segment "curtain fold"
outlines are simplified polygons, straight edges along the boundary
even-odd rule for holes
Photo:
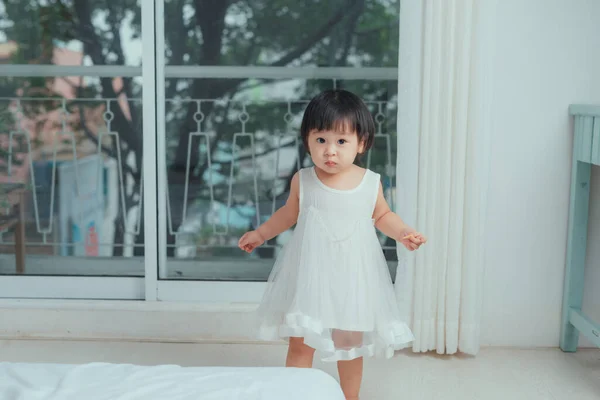
[[[489,166],[489,106],[491,97],[490,82],[494,0],[405,0],[401,2],[400,21],[397,190],[397,211],[406,222],[428,236],[429,242],[413,254],[399,246],[396,291],[400,306],[415,335],[413,350],[419,352],[434,350],[441,354],[452,354],[459,351],[471,354],[478,353],[481,314],[485,209]]]

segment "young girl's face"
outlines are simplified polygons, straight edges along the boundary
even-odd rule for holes
[[[353,165],[358,154],[362,153],[364,149],[364,144],[360,141],[356,132],[338,131],[317,131],[315,130],[310,132],[308,139],[309,152],[315,166],[328,173],[337,173]]]

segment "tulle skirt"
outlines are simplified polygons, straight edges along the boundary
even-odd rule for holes
[[[353,221],[351,226],[342,232],[332,230],[315,208],[309,208],[304,211],[291,239],[278,256],[268,281],[266,292],[258,309],[259,324],[259,338],[263,340],[276,340],[297,337],[304,338],[304,343],[318,351],[324,361],[350,360],[360,357],[392,357],[395,351],[406,347],[415,339],[407,324],[401,321],[391,278],[372,220]]]

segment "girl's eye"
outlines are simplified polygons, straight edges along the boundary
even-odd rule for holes
[[[323,138],[317,138],[317,142],[322,144],[326,142],[325,141]]]
[[[340,139],[339,141],[338,139],[338,144],[342,145],[347,142],[346,141],[345,139],[344,139]]]

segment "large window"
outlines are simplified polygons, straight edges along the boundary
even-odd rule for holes
[[[292,175],[310,162],[298,136],[300,118],[309,98],[327,87],[347,88],[362,96],[371,109],[378,129],[374,148],[362,159],[364,165],[380,173],[388,201],[393,205],[395,157],[399,0],[342,0],[299,2],[288,0],[229,1],[95,2],[85,0],[56,2],[36,1],[0,1],[0,94],[3,107],[0,130],[0,199],[3,211],[0,226],[0,287],[12,287],[3,297],[37,297],[144,298],[202,300],[252,300],[259,296],[277,252],[289,237],[288,231],[249,256],[236,249],[240,234],[266,219],[286,200]],[[395,265],[395,243],[380,237],[393,277]]]

